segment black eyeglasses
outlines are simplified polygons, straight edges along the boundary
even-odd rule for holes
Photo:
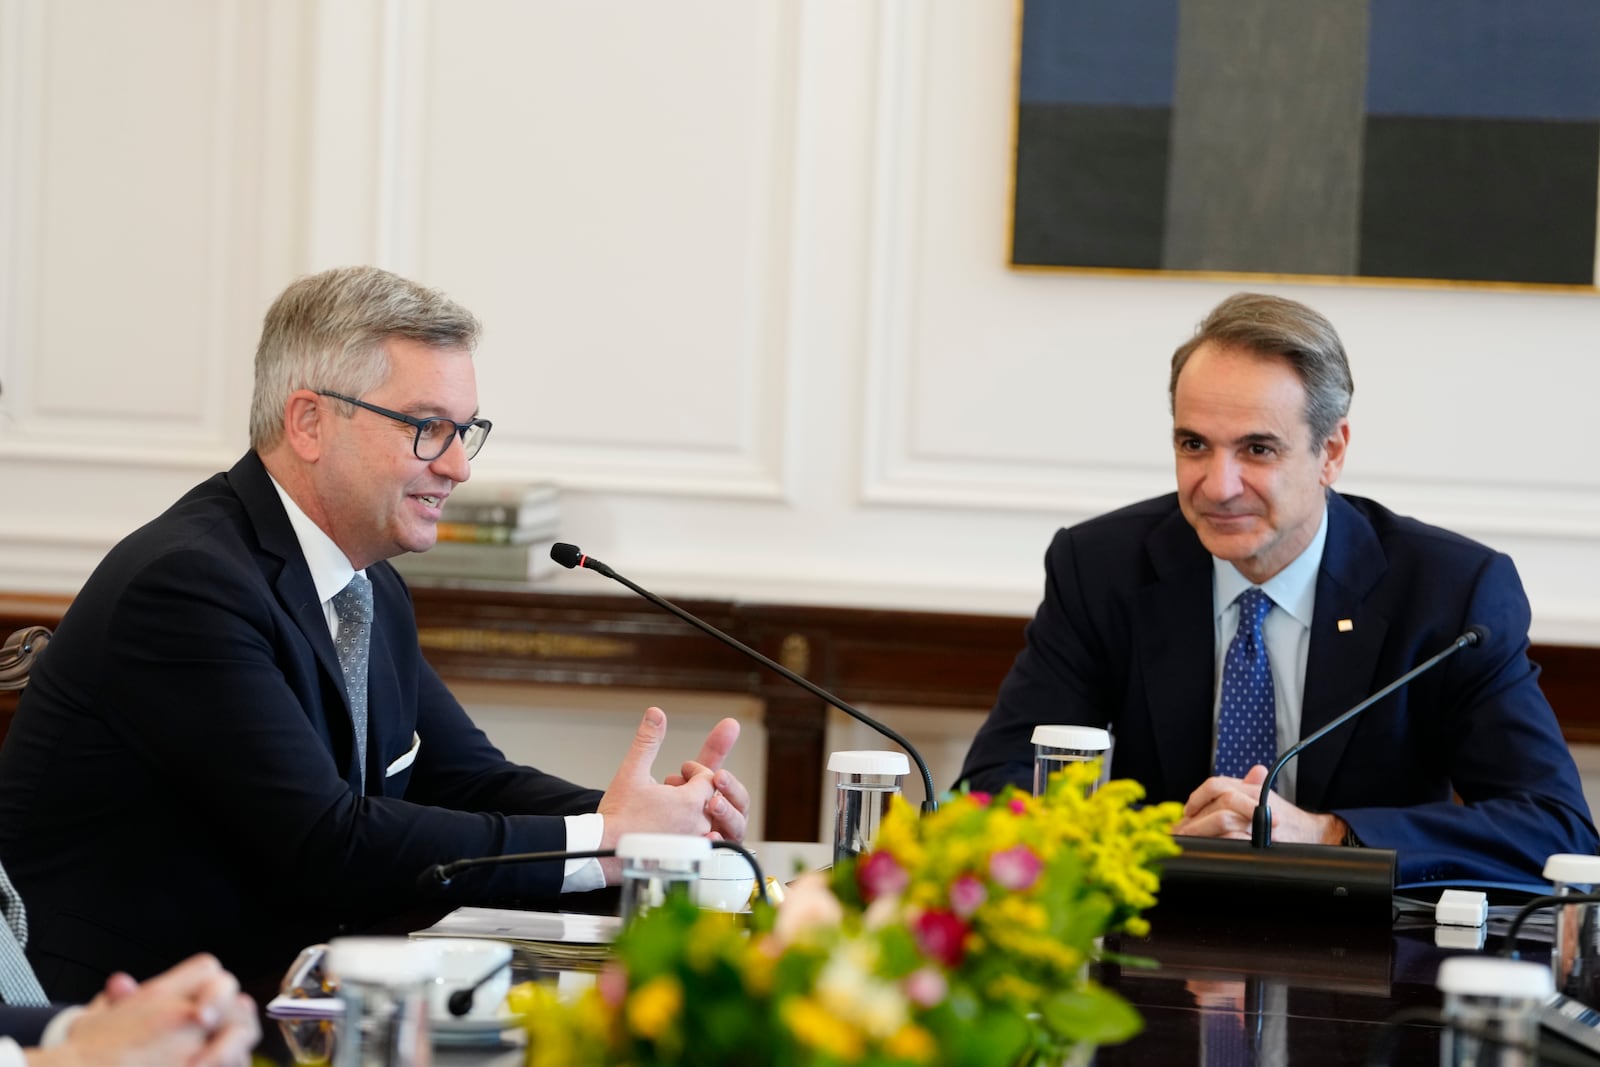
[[[476,418],[464,424],[444,417],[417,418],[335,392],[318,390],[318,395],[333,398],[412,426],[415,431],[413,450],[417,458],[426,462],[436,460],[447,451],[452,441],[459,435],[467,458],[472,459],[480,450],[492,427],[491,420]]]

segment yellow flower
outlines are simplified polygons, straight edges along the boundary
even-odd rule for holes
[[[743,953],[740,958],[744,987],[747,993],[754,997],[765,996],[771,992],[777,965],[777,956],[762,949]]]
[[[681,1010],[683,1002],[683,990],[678,980],[670,975],[660,975],[647,982],[628,997],[625,1016],[632,1032],[649,1040],[658,1040],[667,1030]]]
[[[865,1050],[864,1038],[860,1033],[809,997],[796,997],[784,1002],[781,1012],[783,1020],[800,1042],[826,1055],[848,1063],[859,1061]]]
[[[526,1005],[524,1024],[529,1034],[527,1067],[575,1067],[602,1064],[610,1013],[594,989],[589,989],[570,1005],[561,1003],[554,989],[534,983],[525,983],[521,998]]]
[[[884,1044],[884,1051],[893,1057],[918,1063],[928,1063],[933,1061],[938,1049],[933,1037],[928,1031],[914,1024],[908,1023],[895,1032]]]
[[[990,996],[998,1000],[1011,1000],[1029,1004],[1037,1003],[1043,996],[1043,990],[1037,984],[1029,982],[1013,974],[1004,974],[997,977],[988,988]]]

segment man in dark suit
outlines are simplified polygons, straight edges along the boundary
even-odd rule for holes
[[[1549,853],[1596,851],[1597,838],[1571,757],[1527,655],[1530,608],[1511,559],[1470,540],[1332,490],[1347,455],[1351,382],[1343,347],[1330,323],[1303,304],[1242,293],[1220,304],[1173,357],[1170,384],[1178,491],[1059,531],[1046,555],[1045,595],[993,709],[970,748],[961,777],[976,789],[1031,783],[1033,726],[1054,723],[1106,726],[1115,734],[1111,773],[1143,782],[1151,799],[1185,801],[1179,834],[1245,838],[1272,757],[1450,643],[1472,624],[1487,626],[1489,635],[1312,746],[1280,776],[1272,807],[1274,839],[1397,849],[1401,882],[1464,878],[1535,882]]]
[[[196,951],[211,951],[248,983],[281,970],[304,944],[387,920],[418,905],[417,875],[431,865],[467,857],[544,850],[609,848],[622,833],[639,830],[743,837],[748,792],[721,764],[739,732],[731,718],[714,727],[698,757],[661,782],[650,775],[667,723],[660,709],[648,709],[620,769],[603,794],[506,760],[474,724],[422,656],[408,589],[385,559],[433,546],[441,506],[491,428],[479,415],[472,353],[479,327],[473,316],[440,294],[371,267],[313,275],[290,286],[268,311],[256,357],[250,452],[114,548],[77,596],[33,674],[0,757],[0,855],[35,914],[30,958],[53,997],[90,996],[116,967],[148,975]],[[618,882],[616,860],[480,868],[457,881],[455,902],[543,898]]]

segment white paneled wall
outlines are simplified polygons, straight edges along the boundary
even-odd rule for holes
[[[478,378],[496,434],[476,466],[480,476],[556,480],[563,488],[564,535],[663,593],[1027,614],[1038,598],[1039,557],[1056,526],[1163,489],[1170,482],[1165,357],[1218,299],[1247,284],[1301,298],[1327,312],[1345,335],[1358,384],[1345,486],[1511,551],[1528,581],[1538,640],[1600,645],[1600,477],[1587,448],[1600,375],[1600,300],[1574,293],[1017,271],[1006,267],[1018,11],[994,0],[613,0],[139,0],[0,0],[0,470],[11,504],[0,511],[0,590],[72,592],[115,540],[243,450],[253,342],[264,307],[293,276],[344,262],[375,262],[448,290],[486,321]],[[561,587],[593,589],[598,578],[567,575]]]

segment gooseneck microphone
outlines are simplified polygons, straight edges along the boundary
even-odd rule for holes
[[[432,897],[440,895],[450,888],[455,878],[463,872],[480,867],[533,862],[612,857],[616,855],[615,849],[557,850],[536,852],[504,854],[467,858],[429,866],[417,878],[417,889],[425,896]],[[750,864],[760,895],[764,901],[771,902],[762,869],[754,855],[740,844],[725,840],[713,840],[710,846],[737,852]]]
[[[927,764],[913,745],[899,733],[738,640],[663,598],[643,588],[599,560],[586,555],[574,544],[555,543],[550,554],[554,561],[569,569],[579,568],[595,571],[623,585],[640,596],[723,643],[735,649],[834,707],[839,709],[903,748],[916,765],[923,781],[925,796],[921,809],[925,814],[937,810],[933,780]]]
[[[453,1017],[464,1017],[471,1011],[476,994],[479,988],[511,964],[512,954],[508,954],[506,958],[469,986],[452,991],[447,1000],[447,1008]]]
[[[1393,681],[1291,747],[1276,760],[1262,784],[1258,803],[1253,815],[1251,845],[1257,849],[1271,846],[1271,817],[1268,799],[1278,774],[1287,763],[1316,741],[1343,725],[1377,702],[1413,680],[1463,648],[1486,642],[1491,634],[1488,628],[1477,624],[1470,626],[1446,648]]]
[[[558,850],[475,857],[429,866],[417,878],[417,888],[426,896],[436,895],[450,888],[456,876],[465,871],[479,867],[503,864],[611,857],[615,855],[615,849],[573,851]]]

